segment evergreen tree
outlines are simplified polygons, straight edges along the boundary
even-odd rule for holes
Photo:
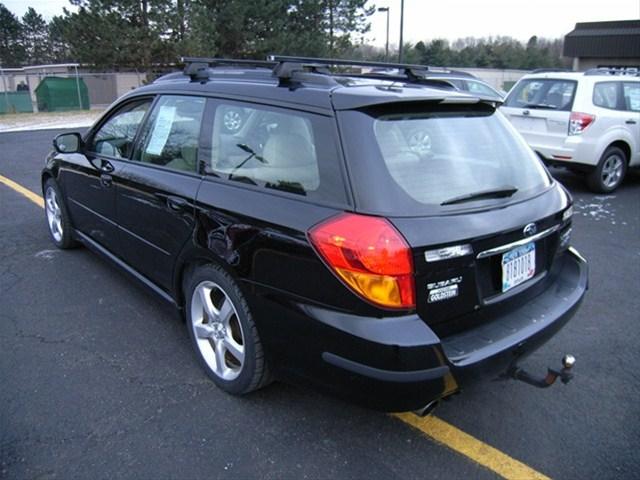
[[[48,31],[47,24],[42,16],[35,11],[33,7],[29,7],[27,11],[22,18],[21,41],[25,54],[27,63],[34,65],[46,63],[49,59],[48,50]]]
[[[375,6],[366,7],[367,0],[324,0],[320,2],[324,15],[325,30],[328,37],[328,46],[329,54],[333,56],[342,54],[353,46],[354,35],[360,37],[369,31],[371,25],[366,19],[375,12]]]
[[[69,47],[66,40],[65,31],[65,19],[61,16],[54,16],[47,26],[48,36],[48,44],[47,63],[59,63],[70,62],[72,59],[69,52]]]
[[[19,66],[24,60],[24,50],[21,44],[21,33],[22,27],[18,18],[12,13],[0,2],[0,62],[4,67],[11,66]]]

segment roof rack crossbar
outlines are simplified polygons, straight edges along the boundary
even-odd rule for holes
[[[331,73],[326,67],[328,65],[317,63],[304,63],[296,62],[283,61],[276,63],[273,69],[273,73],[281,80],[290,80],[295,72],[303,72],[318,73],[328,75]]]
[[[202,57],[181,57],[181,61],[186,64],[195,63],[205,63],[210,66],[225,65],[253,66],[260,67],[272,68],[278,63],[273,61],[263,60],[236,59],[220,58],[210,57],[212,58]]]
[[[584,72],[584,75],[600,75],[604,74],[613,75],[640,76],[640,66],[598,66],[598,67],[589,69]]]
[[[209,68],[219,66],[235,66],[255,67],[274,68],[277,64],[276,62],[256,60],[238,59],[214,58],[190,57],[181,57],[181,62],[185,64],[184,74],[189,76],[192,81],[205,81],[209,79]]]
[[[365,66],[399,69],[407,69],[428,70],[427,66],[415,64],[390,63],[384,62],[368,61],[352,60],[325,58],[306,57],[270,55],[267,58],[268,61],[277,62],[285,62],[306,63],[322,65]]]
[[[355,66],[385,68],[403,70],[406,76],[411,80],[421,79],[430,68],[424,65],[412,64],[393,63],[370,61],[349,60],[341,59],[289,56],[270,55],[267,58],[268,61],[279,62],[278,66],[274,68],[274,73],[282,79],[290,78],[292,73],[299,70],[310,69],[315,72],[320,73],[328,73],[328,71],[322,71],[321,68],[331,66]],[[287,67],[280,67],[280,65],[287,65]]]
[[[571,70],[566,68],[537,68],[530,72],[530,73],[534,74],[541,73],[556,73],[567,72],[571,72]]]

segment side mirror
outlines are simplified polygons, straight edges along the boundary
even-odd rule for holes
[[[74,153],[79,152],[83,143],[81,135],[78,133],[74,132],[72,133],[67,133],[61,134],[55,137],[53,141],[53,145],[56,151],[60,153]]]

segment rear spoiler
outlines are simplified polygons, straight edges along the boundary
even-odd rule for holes
[[[332,97],[333,104],[335,110],[353,110],[373,106],[397,103],[432,103],[444,105],[471,105],[482,104],[490,106],[496,110],[503,102],[493,97],[488,97],[474,96],[456,93],[454,94],[443,96],[442,93],[453,93],[451,92],[442,92],[437,96],[424,95],[415,94],[415,91],[408,94],[401,88],[396,92],[390,91],[388,95],[380,95],[380,90],[376,87],[376,92],[369,95],[361,95],[354,92],[355,88],[351,87],[348,93],[342,94],[341,89],[334,90]]]

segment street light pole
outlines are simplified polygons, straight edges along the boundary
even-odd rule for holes
[[[379,7],[381,8],[377,8],[378,12],[386,12],[386,37],[385,56],[385,62],[389,61],[388,60],[389,48],[389,7]]]
[[[400,35],[399,56],[399,63],[403,63],[403,31],[404,9],[404,0],[401,0],[400,26]]]

